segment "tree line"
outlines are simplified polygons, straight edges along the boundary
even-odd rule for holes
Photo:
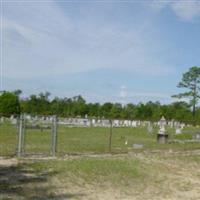
[[[33,94],[26,98],[20,98],[22,91],[18,90],[12,92],[6,91],[2,92],[0,96],[0,115],[8,117],[12,115],[18,115],[21,113],[26,113],[32,115],[41,115],[43,116],[56,115],[60,117],[89,117],[113,119],[147,120],[156,121],[160,119],[162,115],[168,120],[172,120],[172,119],[185,122],[200,122],[200,109],[197,105],[200,97],[200,67],[191,67],[187,72],[183,74],[182,80],[179,82],[178,87],[187,89],[187,91],[173,96],[179,98],[186,97],[190,100],[188,103],[183,101],[179,101],[169,104],[163,105],[159,102],[154,102],[150,101],[146,103],[140,103],[136,104],[130,103],[123,105],[120,103],[115,103],[107,102],[102,104],[98,103],[87,103],[85,99],[81,95],[75,96],[71,98],[63,97],[65,98],[56,97],[50,100],[50,92],[42,92],[38,94]]]
[[[115,103],[107,102],[102,104],[98,103],[87,103],[83,97],[79,95],[71,98],[62,98],[56,97],[51,100],[50,97],[50,93],[48,92],[30,95],[28,98],[20,98],[19,91],[12,92],[3,92],[0,97],[0,115],[8,117],[12,115],[17,115],[21,113],[26,113],[32,115],[40,115],[44,116],[55,115],[62,117],[82,117],[109,118],[121,119],[144,120],[148,120],[155,121],[159,120],[161,116],[165,116],[165,118],[170,120],[172,119],[182,121],[192,121],[193,117],[192,112],[188,103],[182,101],[180,102],[176,102],[166,105],[162,105],[158,102],[154,102],[150,101],[146,103],[141,103],[135,104],[129,103],[123,106],[121,103]],[[199,120],[200,118],[200,108],[197,108],[197,114]]]

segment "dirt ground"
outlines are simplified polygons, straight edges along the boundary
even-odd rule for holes
[[[0,199],[28,199],[34,200],[49,199],[61,200],[70,199],[97,200],[163,200],[200,200],[200,171],[199,162],[192,162],[188,157],[200,155],[200,151],[199,151],[177,152],[165,152],[164,155],[159,152],[149,153],[145,152],[141,153],[131,153],[128,155],[119,155],[118,158],[125,156],[138,159],[146,165],[150,165],[153,169],[155,165],[157,172],[153,176],[148,182],[141,183],[137,186],[133,185],[121,189],[113,187],[113,184],[102,185],[98,183],[94,185],[88,184],[81,185],[67,184],[67,186],[55,190],[54,193],[49,196],[37,196],[29,198],[22,196],[19,198],[13,194],[22,192],[22,188],[16,187],[17,183],[23,183],[31,181],[35,182],[39,179],[33,171],[21,171],[19,172],[17,167],[19,163],[29,162],[28,158],[24,160],[18,160],[14,158],[10,159],[0,158]],[[41,188],[49,183],[41,183],[41,187],[35,188],[40,194],[44,194]],[[55,177],[53,181],[55,185],[60,185],[59,180]],[[46,178],[44,174],[39,176],[40,181]],[[77,156],[70,156],[70,159],[77,159]],[[64,158],[68,160],[68,157]]]

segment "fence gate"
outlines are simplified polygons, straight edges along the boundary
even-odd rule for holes
[[[30,119],[25,115],[21,115],[19,120],[18,133],[18,137],[17,154],[19,157],[25,155],[45,155],[50,156],[48,155],[54,156],[56,155],[57,141],[57,120],[56,116],[50,117],[39,117],[31,119]]]

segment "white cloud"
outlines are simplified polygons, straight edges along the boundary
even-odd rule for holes
[[[101,91],[101,93],[89,92],[81,92],[81,94],[87,101],[88,102],[96,102],[103,103],[107,102],[120,103],[124,105],[128,103],[137,103],[141,102],[145,103],[149,101],[155,102],[158,101],[161,103],[166,104],[175,102],[180,101],[184,101],[188,102],[188,99],[175,99],[170,96],[172,95],[168,93],[150,92],[143,92],[127,91],[127,93],[125,97],[122,97],[120,93],[118,94],[114,92],[112,92],[108,95],[105,93]],[[79,93],[73,92],[67,92],[63,94],[60,95],[63,96],[72,97],[77,95]]]
[[[128,94],[127,89],[127,87],[123,85],[120,87],[120,95],[118,95],[122,98],[126,98]]]
[[[87,20],[80,16],[76,19],[69,16],[66,10],[65,12],[53,1],[49,1],[45,3],[9,3],[5,3],[4,14],[4,25],[3,30],[5,34],[3,43],[4,49],[4,70],[5,76],[12,78],[27,78],[57,76],[55,75],[74,73],[96,69],[107,68],[130,70],[136,73],[153,75],[167,75],[174,72],[174,67],[165,65],[157,59],[157,54],[164,45],[162,40],[162,44],[160,44],[159,37],[155,32],[155,28],[149,23],[151,19],[142,20],[139,26],[130,27],[127,31],[118,24],[110,23],[109,20],[99,26],[95,21],[95,16],[90,16]]]
[[[152,92],[132,92],[132,93],[128,95],[131,97],[147,97],[162,98],[169,98],[170,96],[170,94],[162,93],[158,93],[154,92],[156,93]]]
[[[168,8],[172,10],[180,20],[191,22],[200,17],[200,1],[198,0],[162,0],[152,0],[148,7],[152,8],[154,11],[158,12],[162,11],[164,9]]]
[[[200,17],[200,2],[199,0],[193,1],[187,1],[179,0],[181,1],[177,1],[173,2],[170,4],[172,9],[176,14],[177,16],[183,20],[187,21],[191,21],[198,17]]]
[[[127,89],[126,94],[127,95],[121,95],[121,91],[118,95],[115,93],[114,92],[108,95],[104,94],[94,93],[86,92],[82,92],[83,97],[86,97],[87,102],[88,101],[97,102],[101,102],[101,103],[110,101],[111,102],[116,102],[124,104],[124,105],[131,102],[137,103],[140,102],[145,102],[143,103],[150,101],[150,100],[154,102],[157,101],[161,102],[162,103],[170,103],[175,101],[173,100],[175,99],[171,98],[171,95],[166,93],[150,92],[140,92],[128,91]],[[77,94],[75,93],[71,94],[67,96],[73,96]]]
[[[126,86],[121,86],[120,88],[120,92],[119,97],[122,98],[130,98],[141,97],[150,98],[148,99],[153,98],[164,99],[171,98],[171,95],[169,93],[153,92],[146,92],[142,91],[144,92],[132,91],[128,90]]]
[[[173,101],[173,97],[172,99],[171,94],[162,92],[152,92],[144,91],[144,90],[140,92],[132,90],[129,90],[125,85],[121,85],[120,88],[120,92],[118,96],[113,97],[113,99],[117,100],[122,103],[125,104],[132,101],[137,102],[146,102],[150,100],[154,101],[167,102],[171,102]]]

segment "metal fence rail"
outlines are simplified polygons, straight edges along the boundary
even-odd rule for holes
[[[158,147],[156,143],[156,135],[157,135],[159,126],[145,122],[135,127],[135,125],[131,127],[127,126],[123,127],[116,126],[116,120],[103,120],[104,124],[96,126],[91,124],[79,126],[73,126],[67,123],[63,123],[62,119],[58,119],[56,116],[42,117],[35,117],[31,118],[27,115],[22,115],[17,118],[9,119],[0,118],[0,156],[19,156],[17,157],[33,155],[52,156],[57,156],[69,154],[108,153],[108,152],[117,153],[121,153],[126,152],[136,147],[147,148],[149,149]],[[172,126],[174,124],[167,124],[167,132],[172,131],[169,135],[171,140],[174,139],[192,139],[192,135],[197,130],[196,127],[185,127],[182,135],[176,135],[176,128]],[[187,148],[199,148],[198,142],[197,144],[192,144]],[[170,142],[171,148],[176,145]]]

